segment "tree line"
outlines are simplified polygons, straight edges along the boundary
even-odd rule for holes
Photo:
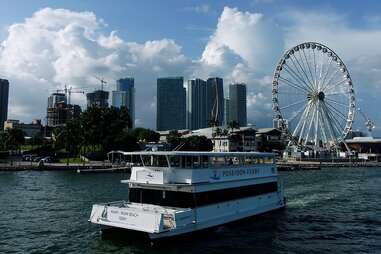
[[[30,140],[25,141],[23,132],[19,129],[9,129],[0,133],[0,150],[19,150],[21,146],[27,143],[34,145],[39,148],[34,149],[36,153],[56,152],[66,153],[66,156],[74,157],[95,152],[103,156],[109,151],[114,150],[135,151],[140,149],[139,142],[158,142],[160,138],[159,134],[153,130],[142,128],[138,128],[132,129],[132,124],[130,115],[128,109],[125,107],[118,108],[114,107],[103,108],[91,106],[81,113],[79,117],[69,120],[65,125],[53,128],[51,131],[51,142],[42,139],[42,133],[37,135]]]

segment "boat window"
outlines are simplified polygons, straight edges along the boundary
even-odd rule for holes
[[[145,166],[150,167],[168,167],[168,163],[166,157],[167,156],[161,155],[142,155],[143,161]]]
[[[266,164],[270,164],[274,163],[274,158],[272,157],[265,157],[264,160],[265,165]]]
[[[257,159],[253,156],[249,156],[245,158],[245,164],[250,165],[255,164],[257,163]]]
[[[178,156],[171,156],[169,157],[170,159],[170,163],[171,167],[180,167],[180,157]]]
[[[173,191],[168,191],[147,189],[133,188],[129,189],[129,202],[141,203],[173,207],[186,208],[190,208],[218,203],[249,197],[261,195],[268,193],[276,192],[278,187],[276,182],[266,183],[232,188],[196,193]]]
[[[225,157],[219,157],[215,156],[217,157],[211,157],[211,163],[212,167],[219,168],[217,167],[222,167],[226,166]]]
[[[201,167],[206,168],[210,167],[209,166],[209,157],[207,156],[201,156]]]
[[[193,167],[191,168],[199,168],[201,167],[201,163],[200,158],[199,156],[192,156],[191,159],[192,157]]]

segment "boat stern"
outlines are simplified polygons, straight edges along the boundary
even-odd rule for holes
[[[185,211],[179,211],[175,209],[168,208],[166,209],[156,206],[150,206],[122,201],[112,202],[113,203],[97,204],[93,205],[89,221],[92,223],[104,226],[139,231],[154,234],[162,233],[177,228],[176,221]]]

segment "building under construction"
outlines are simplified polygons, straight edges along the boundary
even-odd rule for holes
[[[70,120],[80,116],[81,110],[81,109],[79,105],[75,105],[69,104],[67,102],[67,98],[65,93],[54,93],[48,98],[47,117],[47,126],[51,127],[55,127],[64,125],[65,124]]]
[[[96,90],[96,91],[89,93],[86,94],[87,100],[87,107],[95,106],[98,107],[103,108],[107,108],[108,106],[108,104],[109,92],[101,90]]]

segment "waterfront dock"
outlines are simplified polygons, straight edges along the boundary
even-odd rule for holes
[[[130,173],[131,171],[131,167],[109,167],[107,168],[93,168],[77,169],[77,173]]]
[[[359,161],[361,160],[353,161],[316,161],[318,160],[308,161],[304,160],[302,161],[296,161],[292,160],[294,161],[279,161],[277,162],[277,166],[279,171],[284,171],[307,170],[320,170],[323,168],[347,168],[352,167],[350,168],[357,167],[381,167],[381,162],[373,161]]]
[[[30,163],[32,162],[15,161],[11,161],[6,163],[0,163],[0,171],[25,171],[29,170],[42,171],[68,171],[87,170],[104,169],[111,168],[114,166],[110,163],[102,162],[80,163],[47,163],[40,165],[36,162]]]

